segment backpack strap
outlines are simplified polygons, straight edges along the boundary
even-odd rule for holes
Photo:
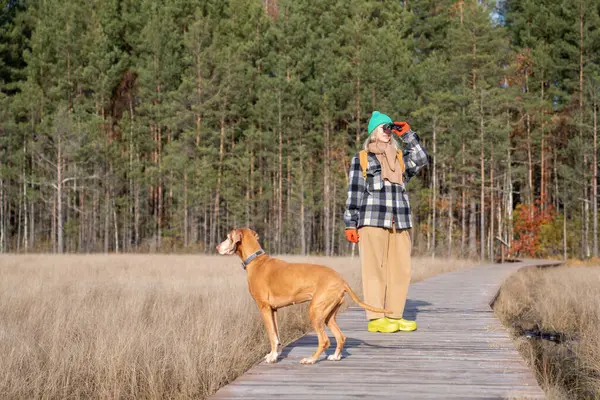
[[[397,153],[397,158],[399,162],[401,169],[402,173],[404,173],[406,171],[405,166],[403,159],[403,154],[402,150],[398,150]]]
[[[360,165],[362,169],[363,177],[366,181],[367,173],[368,159],[368,155],[366,150],[363,150],[359,152],[359,157]]]
[[[366,181],[367,174],[368,160],[368,155],[366,150],[363,150],[359,152],[359,157],[360,165],[362,169],[363,177]],[[397,153],[397,158],[399,162],[401,169],[402,173],[404,173],[406,169],[405,170],[405,165],[403,159],[403,155],[402,150],[398,150]]]

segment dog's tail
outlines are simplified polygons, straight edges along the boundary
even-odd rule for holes
[[[381,313],[392,313],[392,311],[390,310],[382,309],[371,306],[361,301],[353,291],[347,283],[345,283],[345,288],[348,293],[355,302],[361,307],[369,311]]]

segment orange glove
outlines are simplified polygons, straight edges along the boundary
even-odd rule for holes
[[[359,240],[359,236],[356,228],[349,228],[345,230],[345,233],[347,240],[353,243],[357,243]]]
[[[408,123],[403,121],[399,122],[395,121],[393,124],[392,131],[399,136],[401,136],[410,130],[410,126]]]

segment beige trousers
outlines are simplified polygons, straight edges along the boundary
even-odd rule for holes
[[[361,260],[364,302],[375,307],[387,309],[393,311],[386,316],[393,318],[402,318],[411,277],[411,240],[409,230],[400,230],[366,226],[359,229],[359,250]],[[384,314],[366,311],[367,319],[383,318]]]

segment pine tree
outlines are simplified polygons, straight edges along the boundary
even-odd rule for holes
[[[503,67],[507,65],[507,60],[509,48],[501,27],[493,25],[490,21],[490,3],[465,2],[464,7],[459,10],[459,14],[454,20],[448,36],[451,44],[448,50],[452,56],[450,60],[452,73],[450,78],[458,85],[462,85],[462,91],[466,101],[463,111],[468,116],[461,127],[464,133],[463,142],[477,143],[477,148],[470,147],[471,153],[464,155],[468,164],[478,159],[479,178],[478,183],[473,172],[468,180],[479,185],[479,255],[481,259],[486,258],[486,239],[490,258],[491,241],[486,226],[486,185],[486,165],[491,159],[487,142],[498,134],[492,127],[499,125],[504,113],[497,106],[503,80]],[[469,229],[471,251],[474,250],[474,221],[472,218]],[[471,214],[475,209],[474,201],[471,197]]]

